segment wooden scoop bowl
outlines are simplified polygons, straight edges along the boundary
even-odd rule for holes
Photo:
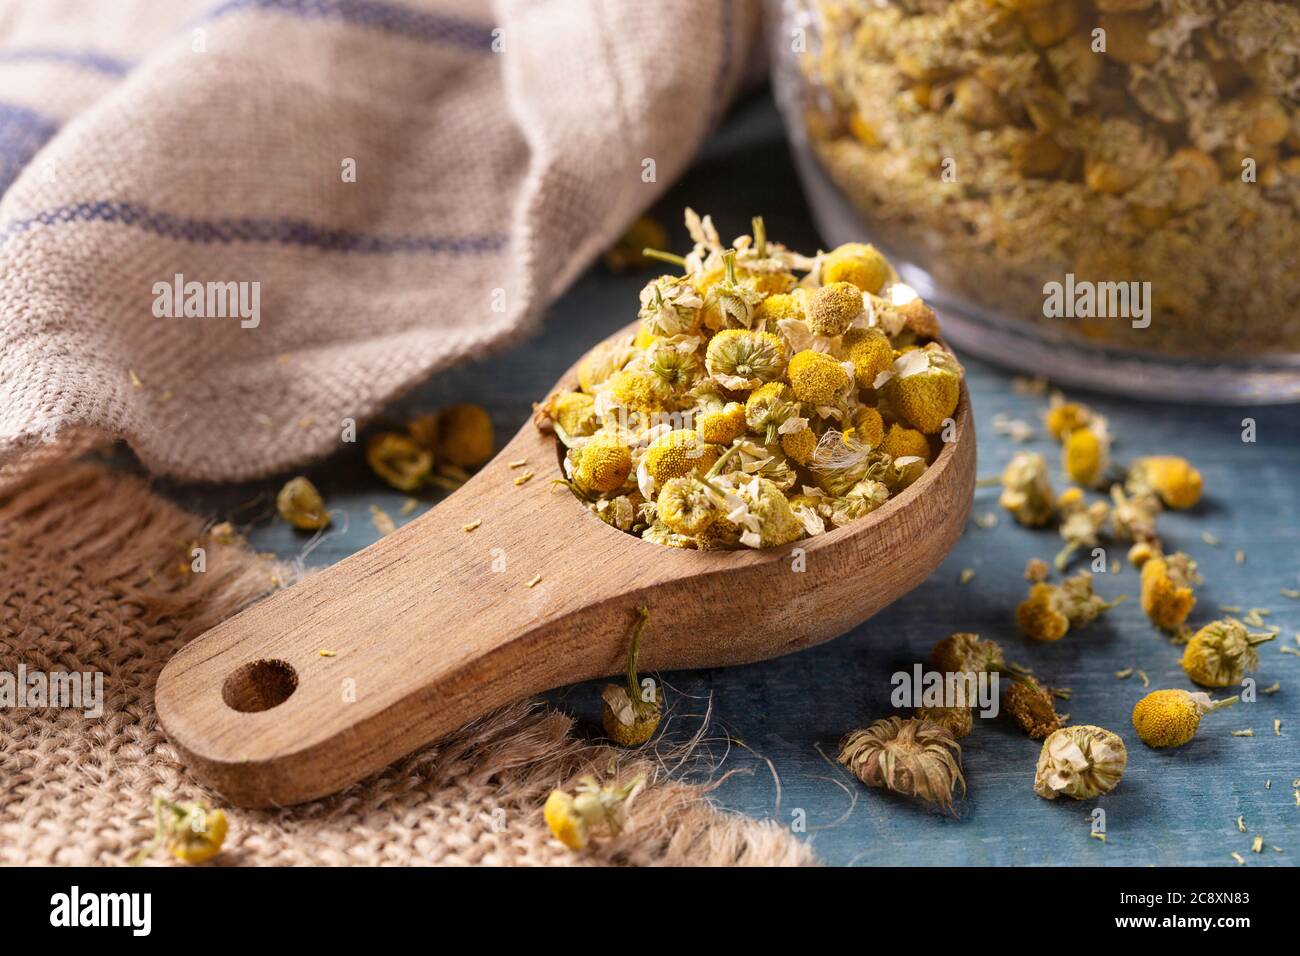
[[[724,666],[762,660],[811,646],[846,632],[918,585],[941,563],[965,527],[974,489],[976,448],[968,395],[963,384],[953,439],[916,483],[870,515],[816,537],[775,549],[707,552],[666,548],[619,531],[601,522],[552,479],[563,476],[555,437],[527,423],[492,462],[437,507],[365,549],[248,609],[180,649],[158,677],[155,700],[161,724],[196,777],[238,805],[257,807],[298,803],[335,792],[498,707],[558,686],[624,671],[634,610],[644,604],[651,612],[640,664],[647,671]],[[522,459],[535,476],[520,487],[508,462]],[[559,384],[575,388],[576,363]],[[804,570],[794,570],[800,548]]]

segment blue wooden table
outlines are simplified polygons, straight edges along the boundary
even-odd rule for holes
[[[946,562],[926,583],[869,622],[828,644],[782,659],[733,669],[665,674],[673,738],[689,738],[710,706],[713,718],[704,746],[720,772],[735,771],[714,794],[720,806],[804,830],[822,860],[834,864],[895,865],[1031,864],[1084,865],[1201,864],[1235,866],[1234,850],[1250,865],[1292,865],[1300,856],[1300,799],[1291,783],[1300,777],[1300,657],[1281,653],[1278,646],[1300,647],[1300,602],[1282,596],[1281,589],[1300,588],[1300,431],[1295,407],[1226,408],[1150,403],[1079,394],[1112,421],[1116,459],[1163,452],[1188,456],[1203,472],[1207,494],[1197,510],[1161,517],[1167,543],[1195,556],[1206,578],[1193,622],[1219,617],[1218,605],[1268,608],[1282,635],[1262,650],[1259,687],[1281,682],[1280,691],[1207,718],[1193,744],[1172,752],[1153,752],[1135,738],[1128,715],[1144,689],[1136,670],[1148,675],[1151,688],[1192,688],[1178,665],[1180,650],[1151,629],[1137,603],[1138,575],[1131,567],[1096,578],[1099,593],[1130,599],[1093,626],[1054,645],[1031,645],[1014,630],[1014,608],[1028,589],[1022,572],[1029,557],[1051,558],[1061,543],[1054,532],[1021,529],[996,507],[996,489],[978,491],[973,516],[997,514],[996,527],[971,526]],[[1000,641],[1011,659],[1030,666],[1049,684],[1072,688],[1071,722],[1104,725],[1125,737],[1129,766],[1119,790],[1098,802],[1045,801],[1032,793],[1039,747],[1003,718],[980,721],[962,744],[969,794],[955,818],[862,786],[833,762],[843,734],[890,713],[891,674],[926,659],[932,643],[954,631],[972,631]],[[455,402],[477,402],[489,408],[501,439],[513,433],[575,356],[634,317],[636,295],[647,275],[613,276],[597,266],[552,308],[541,333],[513,350],[438,375],[394,410],[397,416]],[[691,170],[654,211],[673,230],[674,249],[684,249],[683,206],[712,213],[726,237],[746,232],[751,214],[765,215],[770,235],[799,250],[822,245],[804,206],[771,101],[758,96],[739,105]],[[1059,453],[1038,422],[1045,399],[1017,393],[1010,374],[970,359],[966,368],[977,421],[981,475],[995,475],[1018,447],[1042,451],[1055,466]],[[377,504],[397,520],[405,498],[371,476],[356,446],[305,472],[317,482],[332,509],[347,514],[305,559],[310,566],[330,564],[378,539],[369,508]],[[252,546],[291,559],[301,554],[306,538],[273,518],[276,480],[231,487],[166,487],[170,495],[197,512],[248,526]],[[599,736],[600,683],[585,683],[554,692],[553,703],[581,718],[580,732]],[[1038,437],[1018,445],[991,427],[998,413],[1035,423]],[[1104,808],[1108,840],[1092,839],[1090,810]],[[1243,417],[1256,420],[1257,442],[1242,442]],[[1255,835],[1264,836],[1264,852],[1250,852]],[[1253,738],[1230,735],[1250,727]]]

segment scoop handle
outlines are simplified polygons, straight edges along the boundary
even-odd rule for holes
[[[596,566],[625,551],[630,537],[593,519],[566,491],[549,485],[560,472],[553,440],[529,424],[478,474],[438,506],[362,551],[266,599],[197,638],[174,656],[159,676],[154,699],[163,728],[198,778],[240,806],[291,804],[333,792],[496,707],[552,687],[620,670],[633,605]],[[531,469],[535,476],[521,486],[514,481]],[[527,458],[527,466],[512,470],[507,463]]]

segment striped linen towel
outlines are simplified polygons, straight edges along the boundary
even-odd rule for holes
[[[685,166],[758,52],[756,0],[163,0],[0,0],[0,478],[106,438],[125,438],[149,469],[186,479],[239,480],[283,469],[336,449],[343,419],[363,421],[430,373],[520,333]],[[644,181],[645,159],[654,160],[655,182]]]

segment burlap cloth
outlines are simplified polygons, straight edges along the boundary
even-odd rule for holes
[[[97,720],[72,709],[0,709],[0,864],[118,864],[128,862],[152,835],[151,800],[153,793],[223,805],[191,780],[159,728],[151,703],[155,679],[176,648],[289,577],[288,572],[237,545],[219,546],[208,539],[208,568],[203,574],[179,572],[204,525],[155,495],[139,480],[85,464],[62,468],[0,498],[0,579],[6,587],[0,610],[0,671],[101,671],[104,675],[104,712]],[[619,751],[573,738],[570,718],[526,702],[470,726],[332,797],[276,812],[229,810],[231,832],[219,862],[246,864],[805,864],[813,859],[807,846],[772,821],[761,822],[715,810],[707,801],[708,786],[671,780],[655,751]],[[612,762],[619,779],[646,772],[655,782],[636,800],[625,832],[581,856],[551,840],[539,810],[549,790],[590,772],[608,780]]]
[[[519,334],[682,171],[745,74],[757,61],[758,0],[113,0],[0,0],[0,473],[25,467],[32,451],[90,434],[125,438],[151,471],[193,479],[243,479],[284,469],[337,449],[343,419],[363,421],[430,373]],[[236,318],[156,317],[154,286],[180,274],[186,282],[260,284],[260,321],[248,329]]]

